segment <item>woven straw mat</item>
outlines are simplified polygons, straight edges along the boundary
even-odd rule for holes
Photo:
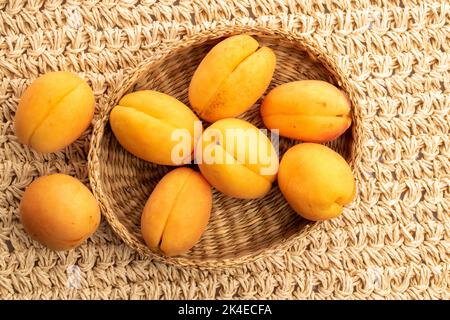
[[[450,70],[449,30],[450,7],[446,2],[410,0],[318,0],[160,1],[147,0],[137,1],[0,1],[0,277],[0,299],[76,298],[125,299],[269,298],[290,299],[364,299],[369,298],[446,299],[450,297],[449,221],[450,143],[449,138]],[[96,96],[97,108],[94,123],[98,120],[102,102],[133,76],[133,70],[145,60],[158,57],[160,50],[198,34],[211,34],[228,28],[249,28],[273,34],[288,33],[305,37],[336,64],[353,94],[354,109],[353,148],[354,164],[352,168],[358,184],[357,196],[339,218],[316,224],[314,231],[298,239],[284,250],[275,250],[258,259],[229,268],[202,268],[164,263],[138,253],[119,238],[104,219],[97,232],[83,246],[68,252],[53,252],[30,240],[19,221],[18,205],[25,188],[38,176],[59,172],[75,176],[88,185],[87,158],[92,127],[73,144],[60,152],[42,155],[18,143],[13,131],[13,119],[20,96],[33,79],[48,71],[69,70],[77,73],[89,82]]]

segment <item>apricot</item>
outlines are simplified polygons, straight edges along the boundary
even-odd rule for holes
[[[301,216],[311,221],[325,220],[339,216],[343,210],[343,206],[351,202],[355,195],[356,186],[351,170],[344,158],[333,150],[321,144],[307,143],[303,143],[290,148],[282,157],[278,174],[278,182],[280,190],[291,207]]]
[[[260,110],[263,121],[266,127],[270,129],[279,129],[279,134],[282,136],[309,142],[324,142],[334,140],[347,130],[351,124],[350,108],[351,108],[350,102],[345,93],[340,90],[331,84],[324,81],[316,80],[303,80],[283,84],[275,88],[268,93],[264,100]]]
[[[144,239],[148,247],[154,251],[159,251],[168,256],[180,255],[191,249],[198,241],[206,228],[210,215],[212,207],[212,194],[210,186],[200,173],[186,167],[183,167],[172,170],[161,179],[154,189],[145,205],[141,219],[141,231]]]
[[[195,122],[199,120],[192,110],[175,98],[163,93],[151,90],[142,90],[125,95],[113,109],[110,114],[110,122],[113,133],[121,145],[128,151],[138,157],[147,161],[163,165],[180,165],[189,161],[194,147],[194,132]],[[178,136],[180,132],[188,136],[185,140],[182,135]]]
[[[278,155],[271,142],[258,128],[243,120],[231,118],[217,121],[204,131],[196,148],[196,160],[203,175],[211,185],[223,193],[232,197],[247,199],[252,199],[262,197],[269,191],[278,171]]]
[[[194,74],[189,87],[189,100],[192,107],[202,119],[212,122],[225,118],[238,116],[251,107],[266,90],[272,78],[276,62],[275,53],[269,47],[262,47],[258,49],[259,43],[249,35],[236,35],[222,41],[212,48],[199,65]]]
[[[78,180],[70,176],[62,174],[51,174],[37,179],[28,186],[21,200],[20,207],[21,220],[25,230],[32,238],[53,250],[68,250],[78,246],[94,233],[100,222],[100,209],[94,197],[88,188]]]
[[[81,136],[93,119],[95,102],[93,92],[87,83],[75,74],[61,71],[48,73],[34,80],[21,96],[15,116],[15,131],[19,141],[42,153],[48,153],[57,151],[69,145]]]

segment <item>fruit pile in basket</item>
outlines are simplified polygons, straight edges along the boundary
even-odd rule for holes
[[[350,102],[346,94],[328,82],[316,80],[303,80],[281,84],[266,95],[259,110],[265,127],[262,131],[249,122],[237,118],[255,104],[268,88],[275,70],[276,56],[269,47],[260,47],[258,42],[249,35],[238,35],[227,38],[212,48],[199,65],[190,82],[189,91],[190,108],[175,98],[164,93],[150,90],[137,91],[125,95],[111,111],[110,122],[113,133],[119,142],[127,151],[144,160],[161,165],[178,166],[163,177],[149,196],[141,217],[141,233],[149,248],[168,256],[180,255],[190,250],[199,240],[207,225],[212,208],[212,187],[229,196],[242,199],[255,199],[267,195],[276,179],[283,195],[294,211],[304,218],[315,221],[328,219],[338,216],[355,195],[355,183],[350,167],[338,153],[320,143],[331,141],[343,134],[351,125]],[[92,119],[94,108],[94,96],[89,86],[77,76],[67,72],[47,73],[33,82],[21,98],[15,118],[15,128],[19,141],[41,152],[54,152],[74,142],[87,127]],[[76,247],[95,231],[100,221],[100,211],[92,194],[80,181],[65,175],[55,174],[36,179],[26,190],[20,205],[21,217],[25,229],[33,238],[55,250],[64,250]],[[276,139],[278,135],[297,140],[298,144],[287,150],[279,161]],[[198,165],[199,171],[192,168],[192,164]]]

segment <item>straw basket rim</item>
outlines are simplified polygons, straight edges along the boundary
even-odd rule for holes
[[[115,233],[128,245],[141,254],[147,256],[153,260],[179,266],[207,269],[228,268],[256,261],[265,257],[282,254],[294,244],[315,230],[321,222],[316,222],[306,226],[304,231],[293,235],[274,244],[270,247],[233,258],[213,259],[192,259],[184,257],[167,257],[154,252],[147,248],[144,243],[138,242],[122,223],[112,209],[102,186],[100,171],[101,164],[100,155],[101,145],[105,127],[109,120],[109,113],[120,97],[124,95],[136,82],[142,73],[153,68],[165,60],[169,58],[179,50],[186,48],[196,43],[202,43],[234,34],[243,33],[265,37],[277,38],[294,43],[300,48],[308,53],[312,59],[321,63],[336,80],[340,87],[346,91],[354,106],[354,91],[336,62],[326,51],[306,36],[289,31],[283,31],[260,27],[229,26],[206,31],[190,35],[171,43],[158,50],[150,57],[142,62],[129,73],[130,77],[111,91],[109,96],[101,107],[100,114],[93,127],[88,158],[88,172],[90,184],[94,195],[99,203],[103,215]],[[350,147],[349,166],[354,167],[355,157],[354,151],[359,142],[356,138]]]

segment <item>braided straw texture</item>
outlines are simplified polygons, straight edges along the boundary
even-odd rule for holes
[[[163,299],[186,298],[309,298],[313,299],[420,298],[446,299],[450,297],[449,221],[450,193],[450,145],[449,136],[450,102],[449,5],[444,1],[395,0],[383,5],[381,0],[255,1],[68,1],[0,1],[0,175],[0,298],[40,298]],[[357,181],[358,191],[356,198],[338,219],[312,224],[295,217],[279,196],[275,187],[264,201],[237,203],[225,198],[216,201],[212,220],[202,240],[189,255],[169,260],[147,252],[139,237],[136,220],[148,193],[165,169],[152,167],[121,151],[107,125],[108,110],[121,95],[129,90],[147,87],[163,90],[186,102],[186,85],[198,62],[210,46],[227,34],[248,32],[275,49],[279,63],[272,85],[301,78],[326,79],[342,87],[352,99],[354,124],[351,131],[331,145],[349,160]],[[93,125],[81,138],[61,152],[42,155],[19,144],[13,133],[13,120],[19,98],[31,81],[45,72],[64,69],[76,72],[88,81],[96,94],[97,108]],[[27,185],[39,176],[56,172],[71,174],[91,186],[101,204],[105,219],[93,237],[80,247],[69,252],[53,252],[30,240],[19,222],[18,204]],[[257,124],[260,120],[254,108],[243,116]],[[293,142],[281,140],[282,151]],[[245,212],[240,218],[234,210]]]

